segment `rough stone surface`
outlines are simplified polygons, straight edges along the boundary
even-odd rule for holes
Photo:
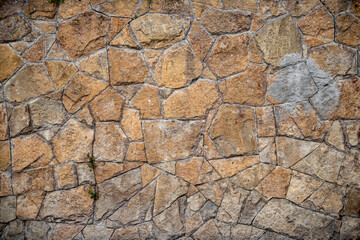
[[[45,193],[41,192],[39,193],[30,193],[23,195],[18,196],[17,201],[17,207],[16,212],[17,216],[18,216],[24,219],[36,219],[36,218],[41,207],[42,202],[45,196]]]
[[[19,40],[31,32],[31,28],[30,24],[25,18],[20,15],[14,15],[0,21],[0,42],[9,42]]]
[[[15,70],[21,66],[22,62],[22,61],[18,54],[11,49],[8,45],[0,45],[0,66],[1,64],[3,70],[1,71],[0,76],[0,82],[4,82],[7,78],[11,76]]]
[[[37,64],[27,64],[21,69],[11,78],[6,82],[5,87],[5,94],[8,99],[12,102],[19,102],[34,98],[44,94],[49,93],[53,90],[53,88],[47,75],[45,68],[41,65]]]
[[[206,61],[212,71],[221,78],[240,72],[245,70],[250,60],[248,48],[249,48],[249,34],[240,34],[238,35],[220,36],[215,43],[208,56],[206,59]]]
[[[12,179],[13,186],[13,190],[16,195],[19,194],[30,192],[47,191],[52,191],[55,189],[54,185],[54,173],[53,168],[49,167],[45,167],[47,168],[42,168],[25,171],[18,173],[14,174],[13,178]]]
[[[211,137],[215,143],[218,147],[220,152],[225,156],[229,156],[237,154],[252,153],[257,152],[257,147],[255,143],[256,139],[255,126],[255,122],[254,109],[247,107],[240,107],[227,105],[223,105],[219,110],[216,116],[210,129],[210,133]]]
[[[200,60],[203,60],[207,54],[214,41],[210,34],[205,31],[200,24],[197,21],[193,23],[191,30],[188,37],[188,40],[197,55],[199,56]]]
[[[63,123],[67,117],[66,111],[60,101],[58,101],[48,98],[40,98],[30,104],[31,117],[33,126],[34,127],[36,128],[45,127],[45,128],[50,125],[59,125],[63,124]]]
[[[156,66],[155,73],[155,77],[160,87],[175,88],[180,88],[189,84],[193,80],[200,77],[202,69],[202,65],[199,59],[192,51],[189,45],[184,43],[177,44],[165,51],[163,55],[160,58]]]
[[[202,22],[203,26],[212,34],[217,34],[236,33],[243,32],[249,30],[251,23],[252,19],[252,15],[248,13],[233,11],[223,11],[215,9],[210,9],[207,14],[204,18]],[[222,24],[218,24],[219,21],[226,21]]]
[[[99,95],[92,100],[90,104],[90,107],[96,121],[119,121],[121,116],[122,109],[125,99],[119,94],[114,90],[110,88],[107,88]]]
[[[71,58],[76,59],[91,52],[102,48],[105,44],[105,39],[106,31],[108,24],[108,18],[102,15],[91,12],[87,12],[85,13],[58,25],[57,41],[61,46],[69,55]]]
[[[264,60],[273,66],[277,68],[280,64],[280,59],[285,55],[291,53],[301,53],[300,35],[295,25],[291,20],[289,16],[285,16],[287,17],[282,17],[267,23],[255,36],[255,39],[260,49],[263,53]]]
[[[153,119],[161,117],[160,106],[159,91],[157,87],[148,85],[144,85],[137,93],[132,100],[131,103],[134,107],[140,110],[140,115],[142,119]]]
[[[87,56],[80,60],[80,67],[81,71],[88,73],[91,76],[95,78],[102,79],[108,81],[109,77],[108,72],[108,67],[107,56],[105,51],[100,51],[91,54]]]
[[[343,14],[336,17],[336,38],[339,43],[343,43],[352,46],[356,47],[360,45],[360,36],[359,32],[360,28],[360,20],[354,17],[351,14],[347,13]]]
[[[131,22],[130,26],[133,32],[138,40],[142,46],[146,48],[150,48],[159,49],[167,47],[174,43],[179,41],[184,38],[184,33],[180,25],[175,22],[169,15],[157,14],[150,15],[148,14],[138,18]]]

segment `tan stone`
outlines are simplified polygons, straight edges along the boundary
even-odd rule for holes
[[[307,141],[299,140],[291,138],[281,137],[277,137],[276,139],[277,153],[277,157],[279,164],[280,165],[286,168],[288,168],[292,166],[309,154],[319,147],[320,145],[319,143]]]
[[[59,10],[58,8],[59,15],[59,19],[66,19],[71,17],[77,15],[81,14],[91,9],[91,6],[90,6],[88,1],[86,0],[74,1],[76,0],[71,0],[69,1],[64,1],[64,3],[59,5]]]
[[[122,164],[111,162],[96,162],[95,173],[95,178],[97,183],[101,183],[108,179],[109,179],[124,172],[124,165]]]
[[[75,187],[77,183],[77,179],[75,165],[73,164],[65,164],[63,165],[59,165],[55,166],[55,173],[56,185],[57,189],[66,189],[68,188]]]
[[[249,34],[239,34],[241,35],[220,36],[215,43],[211,51],[206,59],[206,61],[210,68],[215,74],[221,78],[240,72],[245,70],[249,62]]]
[[[144,85],[141,90],[139,90],[132,100],[131,105],[140,110],[140,114],[142,119],[146,118],[147,119],[161,118],[160,105],[160,100],[158,94],[159,94],[158,89],[157,87],[148,85]]]
[[[58,101],[48,98],[43,97],[38,99],[30,104],[30,108],[33,127],[37,128],[41,127],[45,127],[49,124],[54,125],[61,125],[66,120],[67,116],[66,111],[60,101]]]
[[[55,22],[48,22],[36,20],[32,21],[33,24],[41,29],[44,33],[49,34],[55,33],[56,31],[56,26]]]
[[[207,12],[209,8],[209,6],[207,5],[202,4],[194,2],[193,1],[192,6],[193,7],[196,17],[196,19],[199,21],[201,21]]]
[[[119,47],[123,46],[131,48],[140,49],[140,47],[137,42],[136,42],[134,37],[130,30],[129,26],[127,24],[123,29],[110,43],[110,45]]]
[[[91,184],[95,183],[95,180],[94,173],[93,169],[89,167],[88,162],[87,163],[77,164],[76,170],[77,170],[78,181],[78,185]]]
[[[23,17],[20,15],[14,15],[0,21],[0,42],[4,42],[13,41],[19,40],[31,32],[31,26],[29,22]]]
[[[346,155],[339,172],[338,183],[342,185],[353,185],[355,186],[360,187],[360,173],[359,162],[358,164],[360,153],[357,151],[351,151],[349,155]]]
[[[345,122],[345,131],[348,141],[348,143],[352,146],[357,146],[360,142],[360,123],[358,122]]]
[[[79,66],[81,70],[82,71],[87,73],[91,76],[95,78],[101,79],[107,81],[109,80],[108,69],[107,55],[105,51],[100,51],[91,54],[80,60],[80,62]]]
[[[91,114],[88,106],[84,106],[81,110],[76,113],[75,116],[78,120],[92,127],[94,120]]]
[[[42,60],[44,56],[44,40],[45,39],[41,38],[35,44],[29,48],[27,52],[23,55],[24,59],[30,62],[38,62],[42,61]]]
[[[271,232],[265,232],[264,230],[260,229],[247,225],[237,224],[237,225],[231,228],[231,234],[232,238],[249,239],[277,239],[277,238],[274,237],[277,236],[279,237],[278,239],[282,239],[287,240],[287,238],[282,236],[282,235]],[[267,233],[270,233],[275,235],[273,238],[273,236],[267,236]]]
[[[38,193],[31,193],[23,195],[18,196],[17,199],[17,204],[16,215],[21,218],[24,219],[36,219],[37,215],[39,211],[43,200],[45,196],[45,192],[40,192]]]
[[[28,48],[29,44],[26,42],[14,42],[10,44],[17,52],[17,53],[21,54]]]
[[[9,173],[0,171],[0,196],[7,196],[12,194],[11,181],[11,174]]]
[[[7,103],[0,103],[0,140],[4,140],[8,139],[9,136],[8,125],[7,106],[6,104]]]
[[[345,80],[341,82],[340,87],[340,91],[341,93],[339,103],[332,115],[331,117],[334,118],[341,118],[354,119],[359,118],[360,114],[359,108],[360,94],[359,96],[360,86],[360,78],[356,77],[354,78]]]
[[[76,59],[91,52],[102,48],[105,44],[105,38],[106,32],[108,25],[108,18],[102,15],[98,14],[94,12],[87,12],[67,21],[63,22],[58,25],[57,41],[65,51],[69,54],[71,58]]]
[[[342,131],[342,127],[340,122],[339,121],[335,121],[329,131],[326,138],[327,142],[331,145],[338,149],[338,150],[345,151],[345,146],[344,135]]]
[[[65,107],[68,112],[73,113],[78,110],[88,102],[90,101],[104,89],[106,88],[107,84],[95,79],[89,77],[81,73],[77,73],[70,82],[65,89],[63,95],[63,103]]]
[[[24,6],[24,1],[22,0],[20,1],[15,2],[9,1],[5,1],[2,3],[2,7],[0,9],[0,18],[3,19],[7,17],[15,14],[20,12],[22,8],[23,4]]]
[[[193,17],[194,14],[191,6],[192,6],[189,0],[182,0],[180,1],[165,1],[163,7],[162,11],[163,13],[172,14],[178,14],[180,15]]]
[[[247,31],[250,29],[252,19],[252,15],[250,13],[246,13],[238,11],[223,11],[216,9],[210,9],[207,14],[202,21],[202,25],[212,34],[216,34],[237,33]],[[222,22],[222,25],[217,23]]]
[[[123,28],[131,19],[127,18],[111,17],[109,26],[108,35],[108,40],[107,38],[108,44]]]
[[[56,240],[71,239],[75,237],[84,227],[83,225],[67,224],[61,223],[57,223],[53,229],[50,235],[50,240]]]
[[[284,3],[284,7],[289,11],[292,16],[298,17],[304,15],[320,3],[320,1],[318,0],[305,0],[301,2],[296,2],[289,0],[285,0]]]
[[[53,191],[54,189],[54,176],[53,178],[54,173],[53,168],[49,167],[45,167],[47,168],[42,168],[31,170],[25,171],[18,173],[13,174],[12,180],[13,186],[13,190],[16,195],[29,192],[48,191]]]
[[[0,150],[1,154],[0,155],[0,169],[1,171],[5,171],[10,165],[10,146],[9,142],[0,142]]]
[[[47,78],[47,73],[45,69],[42,65],[36,64],[31,65],[27,64],[10,79],[5,85],[5,94],[11,102],[19,102],[23,101],[51,92],[53,88],[48,77]]]
[[[338,231],[338,227],[335,220],[329,216],[318,213],[299,207],[284,199],[271,199],[260,212],[255,219],[253,225],[261,228],[268,229],[289,235],[292,237],[306,239],[313,239],[330,238],[334,231]]]
[[[352,1],[351,1],[349,9],[350,9],[350,10],[355,16],[360,17],[360,9],[359,0],[354,0]]]
[[[161,170],[158,169],[151,166],[147,164],[146,164],[141,167],[142,181],[142,185],[143,187],[150,183],[151,182],[157,177],[160,175],[161,171]]]
[[[223,198],[223,199],[217,213],[216,219],[223,222],[228,223],[237,223],[243,206],[244,201],[248,196],[249,192],[232,184],[228,187],[227,193],[226,191]]]
[[[324,2],[331,12],[335,15],[336,15],[341,12],[346,10],[348,6],[349,2],[350,1],[344,0],[322,0],[320,1]]]
[[[93,130],[83,125],[74,119],[70,119],[60,130],[56,135],[53,140],[53,148],[54,154],[58,162],[62,163],[70,161],[74,161],[81,162],[87,160],[87,154],[91,153],[93,137]]]
[[[245,72],[235,76],[226,79],[220,82],[219,87],[221,93],[222,93],[224,101],[230,103],[234,103],[256,105],[261,105],[264,103],[266,88],[266,78],[268,70],[267,66],[261,65],[257,65],[251,64]]]
[[[188,184],[184,181],[173,176],[168,174],[163,174],[158,177],[158,178],[156,186],[156,190],[154,204],[154,215],[157,215],[163,211],[167,208],[179,197],[187,192],[188,188]]]
[[[140,52],[118,49],[111,48],[109,51],[110,76],[110,85],[118,85],[124,83],[142,83],[144,82],[148,72],[148,70],[143,58]],[[124,58],[127,61],[123,61]]]
[[[133,224],[141,223],[146,220],[147,216],[147,212],[151,210],[153,203],[152,203],[155,197],[155,193],[156,183],[152,182],[144,188],[138,193],[133,197],[131,198],[127,204],[121,207],[110,216],[109,219],[115,222],[125,225],[130,223]]]
[[[185,43],[181,43],[171,47],[167,50],[163,54],[156,65],[155,73],[155,77],[159,85],[159,86],[171,88],[180,88],[187,85],[194,79],[200,77],[202,69],[202,65],[199,59],[192,51],[189,45]]]
[[[305,200],[317,189],[322,185],[322,182],[314,177],[294,171],[292,176],[286,197],[289,200],[297,204],[301,203]]]
[[[330,148],[324,144],[323,144],[310,154],[295,164],[292,168],[293,169],[309,174],[318,176],[320,178],[326,180],[330,182],[335,182],[337,179],[340,170],[341,164],[345,156],[345,154],[334,149]]]
[[[337,75],[356,74],[356,67],[355,58],[356,54],[354,50],[345,46],[339,45],[334,43],[314,48],[313,47],[310,51],[309,57],[314,59],[317,64],[324,70],[329,72],[333,75]]]
[[[270,141],[259,153],[260,162],[272,164],[276,164],[277,159],[276,154],[276,146],[275,141]],[[259,140],[259,148],[260,146],[260,138]]]
[[[259,30],[259,29],[267,22],[258,15],[255,15],[253,21],[251,29],[251,31],[255,32]]]
[[[267,137],[276,135],[275,120],[272,106],[268,106],[266,107],[261,107],[256,109],[256,114],[258,130],[258,136],[261,137]]]
[[[210,5],[216,8],[221,8],[221,3],[220,5],[219,0],[194,0],[194,2],[196,2]]]
[[[306,207],[325,212],[335,216],[337,216],[342,208],[343,208],[343,199],[345,195],[345,188],[342,187],[337,185],[325,182],[326,183],[323,183],[321,187],[320,187],[308,198],[305,201],[302,205]]]
[[[267,164],[260,163],[253,166],[247,169],[231,178],[231,181],[237,185],[248,190],[252,190],[270,173],[274,168],[274,166]]]
[[[282,6],[282,2],[278,1],[268,0],[260,0],[259,5],[259,13],[262,18],[266,19],[276,17],[282,15],[286,13],[286,11]]]
[[[202,158],[198,157],[194,157],[196,158],[191,158],[187,160],[179,161],[176,164],[176,176],[185,180],[193,184],[199,184],[220,179],[219,173],[218,175],[210,164]]]
[[[2,69],[0,73],[0,82],[4,82],[7,78],[11,76],[15,70],[21,66],[22,62],[22,61],[18,54],[17,54],[7,45],[0,45],[0,65]]]
[[[225,178],[230,177],[259,162],[259,157],[257,156],[246,156],[242,157],[237,157],[226,159],[210,160],[209,162],[223,178]]]
[[[24,13],[30,18],[48,20],[50,20],[54,18],[56,13],[56,5],[45,0],[31,0],[27,2],[27,3],[23,8]]]
[[[333,20],[331,15],[327,10],[325,6],[321,5],[320,5],[309,13],[306,17],[302,18],[298,23],[298,25],[304,34],[327,39],[333,39],[334,37],[334,29]]]
[[[305,44],[306,44],[311,47],[315,47],[326,44],[327,43],[331,42],[330,40],[326,40],[320,39],[314,37],[308,36],[304,36],[303,40]]]
[[[131,142],[129,146],[125,157],[126,161],[137,161],[146,162],[145,147],[144,142]]]
[[[127,139],[125,134],[123,132],[118,123],[110,122],[106,123],[96,123],[95,133],[94,152],[94,157],[99,158],[103,160],[108,160],[113,161],[122,162],[125,154],[126,147],[126,143]]]
[[[210,220],[204,224],[192,235],[195,240],[208,239],[217,240],[221,240],[222,238],[218,228],[217,227],[214,220]]]
[[[80,187],[69,189],[70,190],[55,191],[47,194],[43,202],[42,207],[39,214],[39,218],[43,219],[49,216],[51,216],[57,219],[62,219],[70,221],[76,221],[85,223],[90,217],[92,213],[93,207],[93,199],[89,195],[87,187],[81,186]]]
[[[349,13],[345,13],[336,17],[336,39],[339,43],[343,43],[352,46],[356,47],[360,45],[360,20],[354,17],[350,14]]]
[[[248,107],[238,106],[222,105],[219,110],[216,116],[210,129],[210,134],[212,139],[216,143],[221,154],[225,156],[228,156],[236,154],[253,153],[257,152],[256,140],[255,125],[255,117],[254,110]]]
[[[134,11],[135,11],[139,1],[137,0],[115,0],[113,1],[106,1],[105,4],[99,6],[97,9],[98,10],[107,14],[122,17],[131,17]]]
[[[110,239],[112,240],[119,239],[123,239],[121,238],[127,239],[140,240],[139,236],[139,232],[137,227],[135,226],[128,226],[130,227],[120,228],[115,230],[113,234],[112,234]]]
[[[182,29],[169,15],[157,14],[147,14],[136,19],[130,23],[131,28],[137,39],[143,47],[148,48],[161,49],[169,46],[174,43],[179,41],[184,38],[184,33]]]
[[[165,117],[170,118],[187,118],[204,117],[207,111],[212,107],[214,103],[218,98],[217,88],[215,83],[202,80],[200,80],[186,88],[179,90],[175,91],[170,97],[163,102],[163,106]]]
[[[68,64],[66,62],[60,61],[47,61],[46,60],[45,65],[48,71],[50,77],[54,80],[63,72],[65,68]]]
[[[192,26],[190,33],[189,32],[188,40],[197,55],[199,56],[200,60],[203,60],[207,54],[212,45],[214,40],[212,39],[211,35],[208,34],[197,21],[195,21]]]
[[[249,11],[253,12],[257,12],[257,0],[223,0],[222,2],[224,10],[225,9],[235,9]]]
[[[22,170],[35,161],[44,161],[48,160],[49,162],[52,157],[51,147],[44,141],[36,135],[29,135],[22,137],[16,138],[12,140],[12,156],[13,162],[12,166],[13,170],[18,171]]]
[[[256,188],[256,190],[268,199],[273,198],[271,197],[281,198],[285,198],[287,193],[288,187],[290,183],[291,173],[291,171],[278,166],[265,178],[263,180]]]
[[[184,158],[189,156],[191,154],[198,139],[198,134],[200,133],[200,129],[202,125],[202,122],[198,121],[180,122],[182,121],[169,121],[159,120],[157,121],[149,121],[143,122],[144,138],[145,145],[147,158],[149,163],[164,161],[168,161],[180,158]]]
[[[53,81],[53,83],[56,89],[58,89],[63,88],[74,75],[78,70],[76,66],[72,63],[67,64],[64,62],[50,61],[46,61],[45,64],[49,72],[49,74]]]
[[[295,25],[289,16],[278,18],[276,20],[269,22],[255,35],[255,39],[260,49],[263,53],[263,57],[265,61],[276,67],[280,66],[280,59],[287,54],[296,52],[301,54],[300,35]]]
[[[255,63],[257,63],[261,64],[262,62],[262,60],[261,55],[260,55],[255,43],[253,39],[251,39],[249,43],[250,43],[250,62]]]
[[[31,130],[29,109],[28,105],[18,105],[13,108],[11,112],[9,112],[9,120],[10,136],[16,136],[16,135],[25,133]]]
[[[121,124],[127,136],[133,141],[142,139],[143,137],[142,131],[140,118],[140,114],[138,110],[131,109],[126,107],[123,111],[123,115],[122,117]]]
[[[207,67],[203,70],[202,77],[208,79],[214,80],[218,79],[216,77],[208,67]]]
[[[96,121],[119,121],[121,116],[122,107],[125,101],[125,99],[119,94],[114,90],[110,88],[107,88],[99,95],[92,100],[90,104],[90,107]]]
[[[71,60],[67,53],[56,43],[52,46],[52,47],[48,54],[47,55],[47,59],[55,60],[59,60],[70,61]]]
[[[199,190],[204,196],[206,198],[210,200],[218,206],[220,205],[223,197],[223,195],[226,190],[228,186],[228,180],[226,179],[222,179],[214,182],[211,182],[200,185],[197,186]]]

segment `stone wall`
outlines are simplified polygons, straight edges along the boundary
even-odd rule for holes
[[[0,3],[0,227],[1,239],[207,239],[360,239],[360,81],[359,59],[360,33],[360,0],[334,0],[66,0],[57,7],[48,0],[5,0]]]

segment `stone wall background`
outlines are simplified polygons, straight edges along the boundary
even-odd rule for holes
[[[360,0],[164,0],[67,0],[58,7],[47,0],[5,1],[0,2],[0,225],[1,239],[337,239],[358,239],[360,235],[360,85],[359,56],[360,34]],[[89,168],[89,156],[96,159],[96,169]],[[90,198],[89,187],[99,195],[97,200]]]

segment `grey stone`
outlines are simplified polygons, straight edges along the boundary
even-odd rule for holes
[[[217,213],[218,207],[216,204],[210,201],[207,201],[203,207],[202,207],[200,211],[203,221],[205,222],[212,218],[215,218]]]
[[[22,16],[18,15],[14,15],[14,16],[9,17],[0,21],[0,42],[7,42],[19,40],[23,37],[30,33],[31,29],[30,23],[24,18]]]
[[[262,235],[259,239],[260,240],[290,240],[295,238],[291,238],[274,232],[266,232],[266,233]]]
[[[25,234],[25,238],[28,240],[42,240],[42,239],[46,240],[47,238],[47,233],[50,229],[50,228],[45,222],[39,221],[28,221],[26,224]]]
[[[262,228],[270,229],[277,232],[289,235],[296,238],[315,239],[329,239],[333,234],[339,230],[335,220],[328,216],[305,209],[299,207],[284,199],[275,199],[273,198],[267,203],[254,220],[254,226]]]
[[[256,191],[252,191],[251,193],[246,200],[244,206],[244,208],[240,216],[239,223],[247,224],[251,224],[253,220],[256,216],[257,214],[267,202],[266,200],[261,194]]]
[[[299,62],[303,61],[302,57],[301,56],[299,53],[291,53],[286,55],[280,59],[280,67],[282,68],[287,66],[292,65]]]
[[[6,197],[0,198],[0,222],[5,223],[9,222],[15,219],[16,217],[16,197],[14,196],[10,196]]]
[[[295,102],[305,100],[310,97],[311,97],[317,92],[317,88],[305,63],[296,63],[298,64],[288,66],[281,69],[279,75],[270,87],[268,91],[271,97],[277,102],[283,103],[288,102]]]
[[[106,228],[105,226],[97,225],[89,225],[84,228],[83,233],[86,240],[89,240],[110,239],[111,236],[114,230],[112,229]]]
[[[340,238],[341,240],[358,239],[360,238],[360,218],[344,217],[342,223],[340,233]]]
[[[156,226],[161,230],[159,231],[165,232],[168,236],[168,238],[174,239],[184,234],[185,230],[183,225],[181,221],[179,209],[179,204],[180,203],[176,202],[170,207],[154,218],[154,222]]]

